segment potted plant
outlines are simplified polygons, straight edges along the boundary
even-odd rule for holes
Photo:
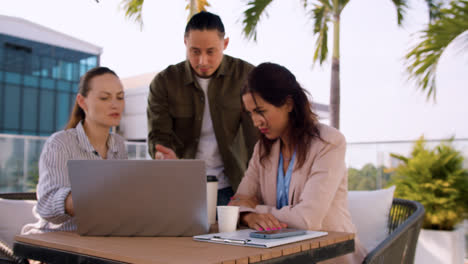
[[[463,168],[464,156],[452,146],[452,139],[441,143],[432,149],[428,147],[422,136],[415,144],[409,157],[393,154],[391,156],[403,162],[397,168],[390,184],[396,184],[395,196],[401,198],[417,201],[423,205],[426,212],[416,251],[415,263],[463,263],[464,253],[464,229],[456,227],[467,217],[468,209],[468,170]]]

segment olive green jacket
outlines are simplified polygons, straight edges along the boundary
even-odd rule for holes
[[[188,61],[184,61],[175,65],[170,66],[155,76],[150,85],[147,113],[148,119],[148,144],[150,156],[154,158],[156,144],[161,144],[174,150],[179,158],[194,159],[197,151],[203,116],[205,99],[204,92],[196,81],[194,74]],[[213,127],[224,166],[224,172],[234,190],[236,190],[245,171],[253,151],[254,146],[258,138],[258,131],[253,125],[250,117],[243,111],[240,92],[249,73],[253,66],[246,62],[239,59],[224,55],[221,65],[212,77],[207,91]]]

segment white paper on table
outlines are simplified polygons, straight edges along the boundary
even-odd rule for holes
[[[243,246],[257,247],[264,248],[268,248],[314,238],[324,236],[328,234],[327,232],[317,231],[306,231],[306,234],[282,238],[270,239],[253,238],[248,235],[252,232],[254,232],[257,230],[249,229],[244,229],[232,232],[217,233],[201,235],[194,236],[193,239],[197,241],[206,242],[225,244]]]

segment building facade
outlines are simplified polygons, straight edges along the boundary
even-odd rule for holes
[[[69,117],[76,95],[80,76],[90,69],[99,65],[99,59],[103,49],[96,46],[36,24],[19,18],[4,16],[0,16],[0,134],[14,134],[48,136],[56,131],[63,129]]]
[[[17,192],[34,190],[38,177],[38,159],[47,136],[64,128],[69,117],[76,95],[80,76],[90,69],[99,65],[100,56],[102,48],[67,35],[20,18],[0,15],[0,186],[0,192]]]

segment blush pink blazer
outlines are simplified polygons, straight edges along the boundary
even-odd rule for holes
[[[289,205],[276,210],[277,175],[280,150],[280,139],[273,144],[270,154],[263,162],[263,167],[260,162],[259,144],[256,145],[247,170],[237,190],[237,195],[256,196],[260,202],[255,209],[242,207],[241,212],[253,211],[259,213],[270,213],[281,222],[287,223],[289,227],[311,230],[338,231],[356,233],[356,229],[351,220],[351,216],[348,209],[347,176],[347,169],[345,163],[346,140],[338,130],[323,124],[319,124],[320,134],[325,143],[315,138],[311,144],[304,163],[301,168],[297,168],[297,158],[294,164],[288,199]],[[367,252],[356,237],[355,239],[355,252],[323,263],[361,263]]]

